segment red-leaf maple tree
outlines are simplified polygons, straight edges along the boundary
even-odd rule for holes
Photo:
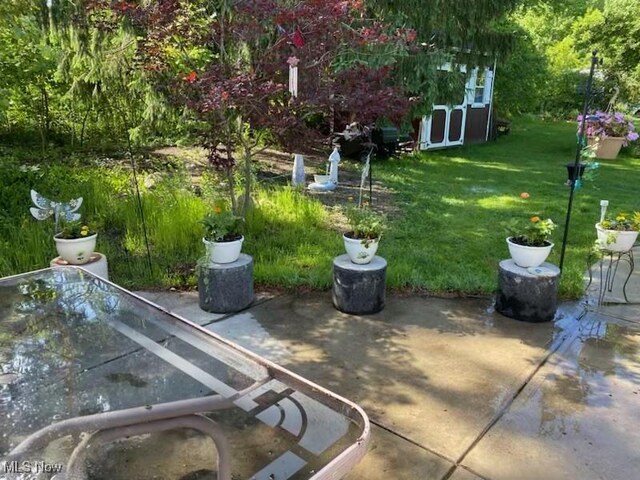
[[[95,0],[89,3],[93,16],[104,24],[126,21],[139,33],[139,65],[146,69],[155,85],[176,105],[185,105],[207,127],[200,132],[212,166],[226,172],[234,210],[244,213],[250,203],[252,158],[259,149],[276,144],[290,152],[302,152],[316,145],[334,119],[344,123],[354,120],[368,124],[384,118],[397,123],[407,111],[408,101],[401,89],[392,83],[393,63],[384,53],[406,46],[415,40],[415,31],[396,30],[391,36],[387,25],[367,21],[362,0],[309,0],[296,2],[281,0],[198,0],[194,1],[162,0],[155,2],[108,0]],[[243,201],[238,204],[234,195],[233,172],[237,156],[243,159],[245,171]],[[289,63],[298,59],[298,96],[292,96],[288,89]]]

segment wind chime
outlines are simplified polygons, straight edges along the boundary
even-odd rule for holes
[[[289,67],[289,91],[294,99],[298,97],[298,72],[299,58],[293,54],[286,60]],[[300,154],[295,154],[292,177],[292,185],[302,185],[305,183],[304,162],[304,157]],[[297,27],[294,33],[290,35],[281,25],[277,25],[278,32],[287,39],[287,42],[295,48],[302,48],[305,43],[301,30]]]
[[[289,66],[289,90],[293,97],[298,97],[298,67],[300,60],[293,54],[288,58],[287,62]],[[278,32],[286,38],[288,43],[297,49],[304,47],[305,41],[301,31],[298,26],[293,33],[289,34],[281,25],[277,25]]]

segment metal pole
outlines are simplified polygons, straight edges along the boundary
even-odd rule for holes
[[[575,190],[576,182],[579,177],[579,167],[584,141],[585,126],[587,113],[591,96],[595,69],[598,62],[597,53],[595,49],[592,53],[590,72],[587,82],[584,99],[582,118],[580,125],[572,178],[570,188],[570,194],[568,204],[561,252],[560,265],[559,267],[562,273],[570,224],[573,201]]]

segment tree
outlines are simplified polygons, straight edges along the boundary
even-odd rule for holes
[[[638,42],[640,35],[640,17],[637,13],[638,3],[634,0],[606,0],[603,15],[596,18],[584,39],[583,43],[595,45],[604,59],[603,67],[610,83],[620,88],[620,100],[625,99],[631,103],[640,103],[640,50]]]
[[[361,1],[315,0],[296,2],[266,0],[244,1],[229,0],[184,2],[176,0],[164,0],[156,3],[112,2],[100,0],[92,2],[92,14],[113,26],[125,21],[142,39],[138,46],[139,63],[150,75],[157,89],[176,105],[186,105],[204,125],[200,132],[203,144],[208,149],[210,165],[226,173],[233,210],[243,214],[250,205],[252,160],[258,151],[276,142],[291,152],[314,147],[325,126],[335,119],[356,114],[359,122],[372,123],[384,117],[397,123],[407,109],[408,101],[401,90],[391,83],[393,69],[390,65],[393,52],[403,49],[413,41],[411,30],[396,29],[392,38],[383,24],[366,20]],[[239,156],[244,164],[244,190],[239,203],[235,196],[233,170]],[[299,75],[297,96],[291,94],[287,88],[290,64],[297,64]]]
[[[409,48],[397,57],[396,80],[408,92],[419,97],[419,101],[414,106],[415,113],[420,116],[430,111],[436,97],[453,97],[442,91],[442,86],[459,97],[459,89],[452,89],[438,81],[438,68],[446,62],[450,62],[478,66],[493,65],[496,56],[503,56],[514,47],[518,38],[518,29],[505,20],[521,0],[404,0],[400,2],[393,0],[367,0],[371,13],[392,27],[399,26],[417,33],[415,48]],[[450,81],[456,82],[455,76],[447,76]]]

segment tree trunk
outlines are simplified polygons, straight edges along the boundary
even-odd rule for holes
[[[245,173],[244,188],[244,192],[242,204],[242,216],[246,217],[247,212],[251,209],[251,200],[252,178],[251,170],[252,154],[250,146],[245,144],[244,147]]]
[[[84,145],[84,138],[86,126],[86,123],[88,119],[88,117],[92,109],[92,103],[90,103],[84,116],[82,123],[80,138],[80,147],[82,148]]]
[[[46,89],[46,87],[43,83],[40,87],[41,100],[40,111],[39,127],[41,139],[41,151],[42,161],[46,160],[45,159],[46,153],[46,145],[48,133],[48,99]]]

